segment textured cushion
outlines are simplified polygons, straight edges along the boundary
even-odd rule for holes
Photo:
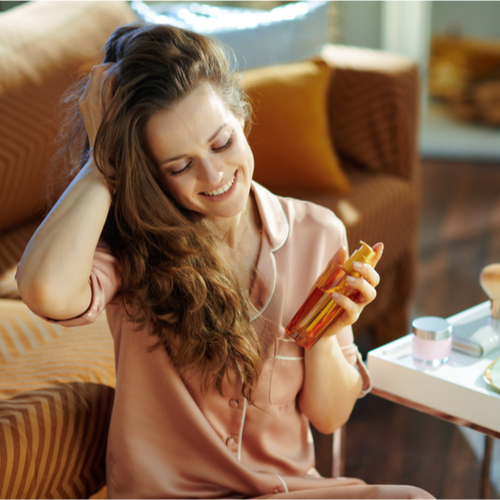
[[[416,65],[410,58],[382,51],[326,44],[320,56],[336,70],[329,89],[328,108],[332,140],[336,146],[339,156],[371,170],[381,173],[388,173],[408,178],[418,175],[419,170],[416,166],[418,151],[417,137],[419,106],[419,79]]]
[[[345,162],[344,169],[352,184],[352,191],[346,195],[333,196],[328,194],[310,193],[304,190],[276,190],[278,194],[286,195],[308,200],[331,209],[345,224],[349,243],[351,250],[357,248],[360,240],[366,241],[370,246],[380,241],[384,243],[384,254],[377,266],[378,270],[382,272],[393,264],[404,253],[416,244],[415,239],[417,233],[419,213],[419,192],[410,181],[399,176],[379,174],[355,167]]]
[[[97,384],[72,382],[21,394],[9,400],[0,401],[0,474],[0,498],[86,498],[101,487],[105,481],[105,449],[114,391],[112,388]]]
[[[20,298],[16,283],[14,278],[18,263],[27,244],[41,221],[40,219],[36,219],[0,233],[0,298]]]
[[[328,87],[332,70],[322,61],[317,60],[279,65],[247,71],[241,80],[241,85],[247,92],[253,105],[254,117],[249,137],[249,142],[255,158],[254,179],[270,189],[278,187],[302,187],[306,189],[343,193],[349,191],[349,181],[342,171],[330,139],[326,102]]]
[[[125,2],[49,2],[42,1],[23,4],[0,15],[0,230],[13,226],[32,217],[43,208],[45,168],[54,150],[53,142],[58,129],[54,109],[63,92],[72,82],[77,70],[82,62],[100,57],[100,50],[111,33],[119,25],[133,21],[136,17]]]
[[[72,329],[47,323],[30,312],[21,301],[0,299],[0,415],[0,498],[87,498],[105,483],[105,448],[115,384],[113,344],[104,313],[93,325]]]
[[[331,208],[345,223],[349,242],[353,250],[357,246],[360,239],[374,244],[379,241],[384,242],[384,254],[377,267],[381,272],[392,265],[401,255],[416,244],[415,237],[417,233],[419,210],[419,192],[409,181],[398,176],[378,174],[357,169],[347,167],[346,171],[354,187],[350,195],[327,200],[319,196],[310,198],[315,202]],[[358,220],[352,214],[358,214]]]

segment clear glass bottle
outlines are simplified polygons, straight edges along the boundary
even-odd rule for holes
[[[291,336],[304,348],[311,348],[344,311],[342,307],[335,303],[330,295],[335,292],[346,296],[355,301],[361,292],[350,287],[346,280],[347,275],[357,277],[361,276],[353,268],[354,261],[372,264],[376,256],[376,252],[367,244],[361,241],[361,247],[353,253],[342,266],[332,261],[318,278],[312,290],[306,300],[286,328],[286,332]]]

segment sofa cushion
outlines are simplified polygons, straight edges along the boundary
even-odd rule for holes
[[[341,196],[327,200],[320,195],[311,200],[332,209],[345,223],[349,242],[352,249],[357,246],[360,239],[374,244],[379,241],[384,242],[384,254],[377,267],[380,271],[384,271],[386,267],[390,267],[410,248],[416,248],[420,205],[419,204],[420,194],[418,188],[408,180],[396,175],[374,173],[344,164],[346,172],[354,186],[352,192],[345,196]],[[346,207],[353,209],[360,215],[358,220],[352,219]]]
[[[1,451],[0,472],[0,494],[2,498],[87,498],[105,484],[105,451],[113,398],[114,389],[100,384],[74,382],[49,387],[20,394],[9,400],[0,401],[0,447]]]
[[[337,195],[316,193],[312,194],[304,190],[275,190],[279,194],[286,195],[308,200],[331,209],[344,223],[346,227],[349,244],[351,251],[358,247],[359,240],[363,240],[372,245],[380,241],[384,243],[384,254],[377,266],[378,270],[382,272],[388,268],[410,248],[416,247],[416,239],[418,224],[420,191],[410,181],[396,175],[380,174],[365,170],[344,161],[344,169],[351,182],[352,190],[348,195]]]
[[[44,208],[44,188],[45,168],[54,151],[54,141],[59,125],[55,113],[55,107],[64,91],[72,82],[82,62],[100,58],[100,50],[111,33],[118,26],[136,19],[126,2],[60,2],[40,1],[23,4],[0,15],[0,122],[0,231],[31,218]]]
[[[327,114],[327,91],[332,71],[322,60],[314,60],[272,66],[247,71],[239,83],[247,93],[253,106],[253,121],[248,140],[254,154],[255,162],[254,179],[271,190],[277,187],[301,187],[311,190],[344,193],[349,191],[349,181],[343,172],[331,142]]]
[[[87,498],[105,484],[105,448],[115,384],[113,343],[104,313],[90,326],[72,329],[48,323],[36,316],[20,301],[4,299],[0,301],[0,420],[0,498]]]
[[[407,57],[379,50],[326,44],[321,51],[321,56],[336,71],[330,85],[328,104],[331,134],[339,155],[378,173],[388,173],[410,178],[418,174],[417,162],[418,150],[417,136],[419,108],[419,75],[414,61]]]
[[[14,278],[18,263],[27,244],[40,223],[42,219],[35,219],[0,233],[0,298],[20,298],[16,283]]]

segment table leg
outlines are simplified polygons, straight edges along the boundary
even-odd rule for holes
[[[346,427],[345,425],[335,431],[333,435],[333,449],[332,478],[344,477],[345,473],[345,447]]]
[[[491,458],[493,446],[493,437],[486,435],[485,438],[485,444],[483,462],[482,467],[481,490],[481,498],[486,499],[490,497],[490,478]]]

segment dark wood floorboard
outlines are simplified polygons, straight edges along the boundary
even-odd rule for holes
[[[425,315],[449,316],[488,299],[479,285],[479,273],[486,264],[500,261],[500,164],[462,162],[424,161],[422,167],[422,198],[419,277],[413,304],[412,318]],[[481,466],[457,426],[371,395],[358,401],[347,427],[345,475],[364,479],[367,483],[410,484],[423,488],[438,498],[480,498]],[[319,454],[318,469],[326,475],[331,469],[331,448],[324,442]],[[372,347],[368,333],[357,340],[361,350],[366,351]],[[491,489],[490,498],[500,498],[499,493]]]

